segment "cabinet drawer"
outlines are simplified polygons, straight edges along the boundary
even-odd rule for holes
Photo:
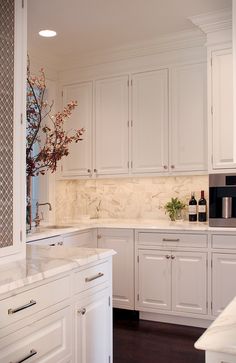
[[[212,248],[218,248],[222,249],[226,248],[231,249],[236,249],[236,235],[227,235],[217,234],[213,234],[211,237],[212,244]]]
[[[68,307],[53,314],[35,322],[7,336],[0,340],[0,363],[20,362],[24,361],[35,362],[53,363],[61,361],[64,357],[68,357],[71,352],[71,309]]]
[[[108,281],[108,263],[106,262],[92,267],[75,273],[74,279],[75,293],[81,292],[84,290],[86,290],[104,282]]]
[[[37,287],[23,292],[0,301],[0,326],[2,327],[15,322],[19,320],[27,317],[38,312],[39,311],[55,304],[62,301],[70,296],[70,284],[69,275],[51,282]]]
[[[207,235],[201,234],[192,234],[170,233],[166,233],[146,232],[138,232],[137,236],[137,240],[139,244],[153,246],[161,246],[170,248],[173,247],[207,247]]]

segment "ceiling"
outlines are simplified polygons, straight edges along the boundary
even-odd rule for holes
[[[39,0],[28,0],[28,51],[31,56],[50,60],[51,64],[55,63],[55,66],[59,67],[67,61],[73,60],[74,62],[81,57],[86,55],[104,51],[113,48],[127,47],[133,44],[138,44],[157,39],[164,35],[194,29],[194,25],[187,18],[191,16],[231,7],[232,5],[232,0]],[[43,38],[38,35],[40,29],[52,29],[57,31],[58,36],[54,38]]]

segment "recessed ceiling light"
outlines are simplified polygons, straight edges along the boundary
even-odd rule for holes
[[[39,35],[43,37],[53,37],[57,35],[58,34],[54,31],[52,30],[41,30],[40,32],[39,30]]]

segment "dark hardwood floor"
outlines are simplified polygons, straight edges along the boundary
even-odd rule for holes
[[[114,309],[113,317],[114,325],[114,329],[113,333],[114,337],[114,363],[205,363],[204,352],[196,350],[193,345],[198,338],[204,331],[203,329],[177,325],[138,320],[137,313]]]

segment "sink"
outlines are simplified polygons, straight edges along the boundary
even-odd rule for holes
[[[50,225],[42,228],[51,229],[61,229],[68,228],[72,228],[72,226],[68,225]]]

